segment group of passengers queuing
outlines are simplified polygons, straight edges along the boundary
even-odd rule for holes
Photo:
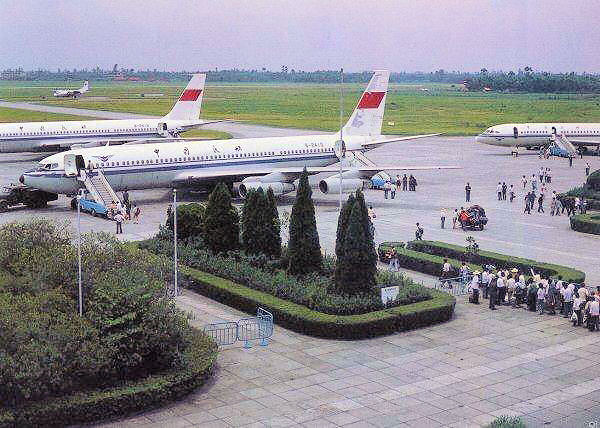
[[[141,214],[141,208],[130,200],[128,191],[126,189],[122,195],[123,202],[118,201],[115,203],[111,203],[108,207],[108,217],[116,221],[116,234],[122,234],[122,222],[132,220],[134,224],[138,224]]]
[[[509,306],[513,308],[523,308],[541,314],[557,315],[557,312],[565,318],[569,318],[575,327],[585,325],[590,331],[599,330],[600,304],[600,285],[593,293],[583,284],[570,283],[563,280],[561,274],[554,278],[544,278],[540,275],[532,272],[532,276],[526,278],[524,273],[516,268],[509,270],[496,270],[491,266],[486,266],[483,271],[470,272],[468,266],[463,262],[459,271],[459,281],[462,286],[469,287],[471,291],[469,302],[479,304],[480,292],[484,299],[488,299],[490,310],[496,310],[498,306]],[[441,282],[450,286],[450,279],[456,275],[446,258],[442,268]]]
[[[388,194],[391,194],[391,199],[395,199],[396,191],[416,191],[417,184],[417,180],[412,174],[408,177],[405,173],[402,178],[398,174],[394,183],[392,180],[386,180],[383,186],[384,194],[384,198],[388,200]]]

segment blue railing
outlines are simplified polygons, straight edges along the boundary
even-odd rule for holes
[[[259,306],[256,317],[243,318],[235,322],[224,322],[208,324],[204,328],[204,332],[208,335],[220,346],[231,345],[238,341],[244,342],[244,348],[251,348],[253,340],[258,340],[261,346],[268,346],[268,339],[272,337],[274,330],[273,315]]]

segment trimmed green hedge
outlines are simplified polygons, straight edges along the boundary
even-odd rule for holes
[[[0,428],[50,426],[61,426],[91,422],[122,416],[155,407],[183,397],[204,384],[211,374],[217,355],[217,346],[210,338],[196,330],[189,349],[184,355],[188,363],[186,368],[164,372],[135,382],[129,382],[111,389],[84,392],[64,397],[50,399],[40,402],[33,403],[15,410],[0,408]]]
[[[255,313],[259,306],[272,312],[276,323],[281,326],[306,335],[337,339],[363,339],[426,326],[447,321],[451,319],[456,301],[450,294],[430,289],[433,299],[359,315],[338,315],[326,314],[312,310],[306,307],[236,283],[222,278],[187,267],[182,267],[181,271],[184,283],[191,290],[227,305],[248,313]]]
[[[592,213],[590,214],[580,214],[574,215],[570,217],[570,223],[571,229],[580,232],[600,235],[600,213]]]
[[[407,244],[408,249],[396,246],[399,256],[400,265],[405,268],[436,276],[440,275],[444,258],[448,258],[449,263],[456,268],[460,267],[461,261],[465,259],[466,247],[435,241],[412,241]],[[472,269],[481,270],[484,265],[491,264],[500,269],[510,269],[515,267],[525,272],[529,272],[529,268],[533,268],[536,272],[546,276],[554,276],[561,275],[563,279],[570,282],[581,283],[585,281],[585,273],[565,266],[539,262],[523,258],[509,256],[502,254],[488,251],[480,250],[467,265]],[[379,253],[384,254],[392,247],[385,242],[379,245]]]

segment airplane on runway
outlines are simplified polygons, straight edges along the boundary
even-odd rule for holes
[[[205,81],[205,74],[194,74],[170,112],[162,118],[152,119],[103,120],[15,123],[0,124],[0,153],[8,153],[42,151],[60,151],[76,145],[82,147],[92,147],[112,143],[123,143],[151,138],[175,138],[180,132],[212,122],[204,122],[199,119]]]
[[[144,189],[160,187],[210,187],[219,181],[239,184],[238,191],[243,198],[250,189],[271,189],[278,195],[294,191],[296,182],[305,167],[309,174],[332,173],[320,182],[318,187],[324,194],[340,192],[350,192],[363,187],[363,181],[384,170],[408,170],[457,169],[451,166],[434,166],[412,167],[375,165],[362,153],[389,143],[427,137],[440,134],[421,135],[406,137],[386,137],[381,134],[389,76],[389,71],[375,71],[350,118],[342,129],[342,141],[339,132],[334,134],[204,141],[191,141],[172,143],[114,146],[79,149],[47,157],[40,162],[38,168],[24,173],[19,179],[23,184],[53,193],[73,195],[83,186],[81,177],[91,174],[85,167],[91,162],[93,168],[103,175],[110,186],[109,193],[125,189]],[[342,160],[352,164],[350,157],[361,166],[342,166],[342,181],[339,175],[340,167],[332,165]]]
[[[53,92],[53,96],[56,97],[71,98],[75,99],[79,97],[83,94],[89,91],[89,82],[84,80],[83,86],[79,89],[74,90],[72,89],[58,89]]]
[[[555,145],[572,155],[579,151],[586,152],[591,145],[600,153],[600,123],[519,123],[495,125],[487,129],[476,137],[476,141],[484,144],[508,147],[524,147],[530,149],[542,149]]]

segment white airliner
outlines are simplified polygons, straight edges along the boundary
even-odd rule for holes
[[[487,129],[476,137],[476,142],[492,145],[510,147],[541,148],[552,144],[560,137],[579,149],[585,152],[589,146],[600,147],[600,123],[523,123],[519,124],[502,124],[493,126]]]
[[[363,166],[343,168],[343,192],[353,191],[363,185],[364,180],[383,170],[407,170],[452,169],[457,167],[426,167],[376,166],[364,156],[364,152],[387,143],[431,136],[435,134],[406,137],[385,138],[381,133],[389,75],[389,71],[375,71],[373,76],[349,120],[343,128],[343,143],[340,143],[340,134],[226,140],[218,141],[191,141],[172,143],[113,146],[73,150],[66,153],[56,154],[42,160],[37,169],[24,173],[19,180],[29,186],[55,193],[73,195],[83,186],[78,179],[79,171],[92,162],[93,168],[101,170],[112,188],[116,191],[126,189],[144,189],[160,187],[207,187],[219,181],[239,184],[239,192],[243,197],[249,189],[270,188],[278,195],[295,191],[294,181],[298,179],[304,167],[311,174],[329,172],[333,174],[319,183],[320,190],[324,193],[337,193],[340,187],[339,167],[330,166],[351,153],[358,161],[362,160]]]
[[[74,98],[75,99],[82,95],[83,94],[89,91],[89,82],[85,81],[80,89],[72,90],[74,89],[59,89],[54,91],[53,94],[54,97]]]
[[[121,143],[152,138],[176,137],[178,133],[207,123],[199,119],[205,81],[205,74],[195,74],[190,81],[170,112],[162,118],[150,119],[104,120],[14,123],[0,124],[0,153],[7,153],[41,151],[57,151],[66,149],[74,145],[80,145],[84,147],[92,147],[112,143]]]

